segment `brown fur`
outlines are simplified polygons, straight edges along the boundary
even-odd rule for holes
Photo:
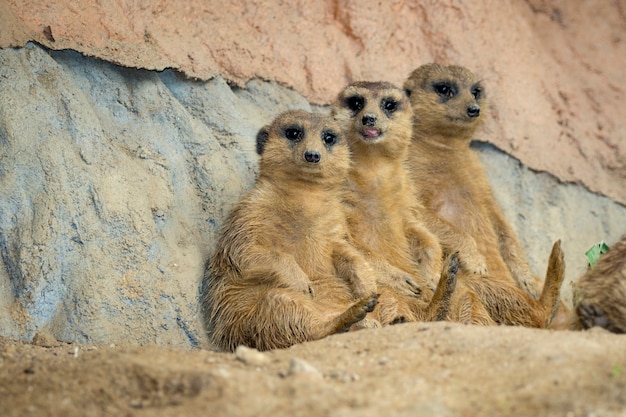
[[[604,328],[615,333],[626,333],[626,234],[620,240],[611,246],[608,252],[603,255],[595,266],[588,270],[579,280],[576,284],[575,299],[575,311],[574,318],[571,328],[577,330],[586,329],[596,326]]]
[[[257,138],[257,149],[260,154],[260,173],[254,188],[239,202],[225,222],[216,250],[207,267],[203,284],[202,304],[209,338],[219,348],[232,351],[241,344],[262,350],[287,347],[296,343],[318,339],[334,333],[345,331],[365,317],[377,304],[375,275],[360,253],[350,244],[342,199],[343,187],[350,165],[349,149],[336,124],[330,117],[301,111],[291,111],[279,115],[270,126],[261,129]]]
[[[411,139],[412,114],[408,100],[402,90],[388,83],[358,82],[346,87],[339,95],[332,107],[332,113],[345,132],[352,154],[353,164],[349,175],[347,199],[352,208],[348,215],[348,221],[355,244],[365,255],[367,259],[386,279],[383,284],[399,294],[406,294],[406,282],[416,282],[415,286],[422,292],[423,300],[413,300],[411,320],[430,320],[447,316],[440,307],[444,298],[446,306],[450,299],[450,292],[446,290],[446,272],[440,277],[442,266],[442,251],[436,237],[417,220],[414,214],[419,208],[414,196],[405,165],[408,147]],[[434,298],[432,289],[438,281],[438,285]],[[453,268],[447,261],[445,271]],[[385,308],[382,296],[380,309]]]
[[[470,148],[470,142],[485,117],[487,106],[483,87],[476,77],[464,67],[427,64],[415,70],[403,85],[409,95],[414,113],[413,138],[409,153],[409,162],[419,201],[428,209],[423,215],[424,222],[438,237],[446,252],[459,251],[462,270],[459,276],[459,283],[463,282],[476,292],[496,322],[543,328],[550,322],[564,276],[564,263],[559,241],[553,248],[545,286],[539,300],[535,299],[537,278],[533,277],[521,246],[513,230],[508,224],[492,193],[491,188],[478,157]]]

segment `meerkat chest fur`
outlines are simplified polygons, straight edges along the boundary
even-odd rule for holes
[[[412,168],[412,173],[416,179],[415,191],[423,203],[448,221],[469,232],[479,230],[486,230],[490,228],[488,216],[486,209],[488,205],[487,198],[491,197],[488,181],[481,166],[475,154],[468,147],[447,152],[427,159],[423,158],[424,153],[420,151],[413,153],[411,158]],[[415,148],[421,148],[418,144]]]
[[[403,85],[409,95],[415,117],[412,140],[409,151],[409,163],[416,192],[424,205],[472,237],[489,263],[489,270],[493,272],[504,269],[498,246],[499,236],[493,222],[494,213],[499,210],[483,167],[476,154],[470,149],[470,144],[482,124],[488,110],[484,89],[479,79],[465,67],[427,64],[415,69]]]
[[[339,123],[345,134],[352,153],[352,165],[348,179],[348,200],[353,209],[349,217],[351,230],[368,252],[391,253],[406,253],[408,245],[405,234],[406,218],[409,214],[413,205],[414,197],[406,168],[406,159],[412,131],[412,114],[408,100],[402,90],[388,83],[374,82],[358,82],[350,85],[341,92],[332,108],[332,114]]]
[[[409,152],[409,160],[416,191],[423,203],[451,222],[468,231],[489,230],[487,208],[492,202],[490,187],[481,164],[477,157],[470,148],[470,142],[484,121],[487,105],[483,87],[475,75],[465,68],[458,66],[443,66],[436,64],[426,64],[415,70],[406,81],[404,87],[409,95],[415,116],[413,134]]]
[[[305,263],[318,266],[329,264],[334,242],[343,239],[346,232],[345,208],[342,202],[342,193],[319,186],[311,186],[304,188],[304,184],[292,184],[287,191],[282,186],[273,190],[272,197],[267,199],[274,209],[273,221],[266,222],[266,226],[274,228],[274,240],[271,245],[284,251],[293,252],[295,257]]]
[[[264,127],[257,136],[257,151],[260,155],[260,175],[254,188],[238,209],[237,220],[239,226],[230,228],[238,232],[234,235],[242,248],[255,247],[292,255],[306,272],[315,275],[319,273],[329,273],[332,268],[331,254],[334,244],[347,236],[347,226],[343,202],[344,184],[350,165],[350,154],[346,141],[339,133],[339,127],[330,117],[293,110],[279,116],[272,125]],[[243,258],[247,252],[254,254],[253,250],[240,250]]]

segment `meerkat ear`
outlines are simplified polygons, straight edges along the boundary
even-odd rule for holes
[[[414,80],[410,77],[414,74],[412,72],[411,74],[405,81],[402,87],[403,90],[407,97],[411,98],[410,97],[415,86]]]
[[[269,138],[269,126],[264,126],[264,127],[260,129],[256,137],[256,150],[259,155],[263,153],[265,145]]]

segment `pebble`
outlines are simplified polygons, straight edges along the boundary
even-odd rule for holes
[[[236,358],[247,365],[256,366],[262,366],[270,362],[270,358],[265,354],[255,349],[241,345],[236,348],[235,353]]]
[[[610,332],[609,331],[602,327],[596,326],[593,327],[587,330],[587,332],[599,334],[610,334]]]
[[[316,368],[305,360],[298,358],[292,358],[288,369],[287,376],[293,376],[304,375],[309,376],[320,379],[323,379],[323,374]]]
[[[331,377],[329,378],[342,382],[347,383],[354,382],[359,380],[359,376],[356,374],[350,373],[343,371],[333,371],[329,376]]]
[[[42,332],[37,332],[34,336],[31,343],[36,346],[47,348],[59,346],[60,342],[57,341],[55,337],[48,333]]]

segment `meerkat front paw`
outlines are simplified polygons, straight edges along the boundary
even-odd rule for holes
[[[405,277],[404,280],[405,288],[407,288],[412,294],[417,296],[421,295],[422,290],[420,286],[412,279],[409,277]]]
[[[400,275],[391,275],[389,280],[385,281],[385,284],[392,288],[395,292],[401,295],[412,296],[417,296],[421,295],[422,291],[422,287],[409,276],[404,274]]]
[[[353,296],[358,299],[365,297],[378,291],[376,282],[373,279],[372,281],[366,280],[362,280],[354,283],[353,286]]]
[[[462,255],[460,259],[461,266],[468,272],[475,274],[482,275],[486,275],[488,271],[487,264],[485,257],[480,254],[477,254],[473,257],[469,257]]]
[[[302,279],[291,283],[290,286],[293,291],[305,294],[311,296],[312,298],[316,295],[310,281],[308,279]]]
[[[531,296],[537,300],[539,292],[538,289],[537,280],[533,275],[529,275],[524,277],[519,277],[518,285]]]

